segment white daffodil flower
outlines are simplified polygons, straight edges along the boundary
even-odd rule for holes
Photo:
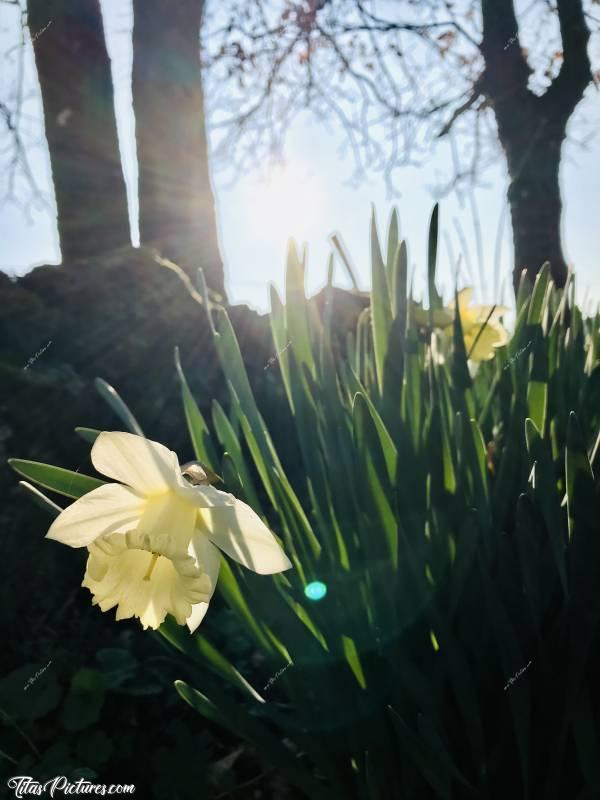
[[[116,620],[138,616],[144,628],[158,628],[168,613],[172,614],[180,625],[184,625],[198,605],[207,606],[214,589],[210,579],[192,556],[178,552],[168,536],[156,537],[134,530],[125,534],[115,533],[100,537],[89,545],[89,556],[85,575],[82,585],[90,590],[93,596],[93,604],[106,611],[117,605]]]
[[[203,619],[218,578],[221,550],[244,566],[260,574],[271,574],[283,571],[292,566],[273,535],[250,507],[229,494],[208,485],[193,486],[183,477],[176,454],[160,444],[134,434],[119,432],[102,432],[96,440],[91,451],[92,462],[97,471],[120,482],[103,485],[78,499],[55,519],[46,536],[73,547],[88,547],[90,553],[83,585],[89,588],[103,611],[117,606],[117,619],[133,616],[139,617],[145,627],[158,627],[171,612],[180,624],[186,623],[193,632]]]

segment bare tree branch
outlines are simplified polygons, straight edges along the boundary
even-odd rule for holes
[[[557,10],[562,42],[563,60],[559,73],[546,93],[544,101],[545,109],[555,113],[570,115],[591,79],[591,64],[587,50],[590,37],[590,31],[586,23],[581,0],[557,0]]]
[[[477,101],[483,96],[483,80],[481,76],[475,84],[467,99],[459,106],[454,110],[452,115],[448,121],[443,127],[437,136],[437,138],[441,138],[449,133],[452,127],[459,117],[472,108]]]
[[[486,66],[485,75],[486,91],[492,97],[497,99],[517,94],[523,95],[527,90],[528,81],[532,71],[520,44],[517,18],[515,13],[513,0],[500,3],[496,0],[481,0],[481,6],[483,26],[483,34],[480,47],[484,57]]]
[[[20,2],[8,2],[4,0],[6,5],[14,5],[19,9],[20,17],[18,40],[4,55],[5,60],[16,59],[14,89],[6,101],[0,101],[0,116],[4,122],[7,140],[1,155],[9,156],[0,168],[6,172],[6,190],[0,198],[0,204],[9,203],[17,205],[28,217],[32,203],[50,210],[50,202],[39,186],[30,163],[31,148],[33,141],[29,135],[25,140],[23,129],[24,123],[31,123],[34,127],[40,125],[40,120],[24,113],[23,107],[26,100],[25,83],[25,55],[27,26],[26,21],[26,10]],[[26,190],[20,185],[25,182]]]

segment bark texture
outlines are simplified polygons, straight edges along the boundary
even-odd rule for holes
[[[528,83],[531,71],[518,39],[518,27],[513,1],[482,0],[483,35],[481,46],[486,68],[480,84],[495,112],[500,141],[505,151],[510,179],[508,197],[513,229],[515,258],[513,280],[516,292],[522,270],[526,269],[532,283],[544,261],[550,261],[553,279],[560,288],[565,284],[568,270],[562,247],[561,228],[562,205],[559,176],[560,159],[568,122],[591,79],[591,67],[587,51],[589,34],[580,0],[556,0],[563,48],[563,66],[544,95],[538,96],[529,90]]]
[[[143,244],[154,247],[185,270],[196,283],[198,266],[203,268],[209,288],[225,298],[223,265],[219,247],[214,200],[209,171],[199,46],[199,37],[204,0],[179,0],[171,4],[161,0],[134,0],[133,63],[133,97],[136,120],[136,132],[139,178],[140,239]]]
[[[28,17],[42,97],[45,123],[57,209],[57,222],[63,262],[67,263],[130,246],[130,233],[125,185],[122,171],[118,144],[110,63],[105,43],[99,0],[28,0]]]
[[[513,281],[516,291],[520,278],[521,271],[525,268],[532,283],[543,262],[549,260],[554,281],[560,288],[565,284],[568,270],[562,247],[561,231],[562,203],[559,176],[562,143],[565,137],[565,130],[562,126],[558,129],[545,120],[534,118],[529,142],[523,142],[520,147],[517,143],[521,136],[504,136],[504,146],[509,167],[510,182],[508,190],[508,198],[511,215],[514,244],[514,268]]]

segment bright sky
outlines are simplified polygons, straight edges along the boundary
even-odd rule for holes
[[[427,225],[434,199],[432,189],[441,174],[446,174],[443,151],[420,168],[403,169],[399,197],[388,198],[383,176],[377,175],[356,185],[348,183],[353,171],[351,156],[340,157],[341,135],[327,131],[307,115],[294,125],[287,140],[285,166],[241,176],[234,186],[222,186],[217,173],[213,176],[222,249],[226,266],[226,282],[232,302],[246,302],[261,311],[268,310],[268,282],[283,288],[285,245],[290,236],[308,245],[307,285],[311,293],[325,284],[330,233],[339,231],[357,268],[361,288],[369,288],[368,232],[371,203],[376,207],[380,231],[384,234],[392,203],[399,208],[402,235],[409,241],[409,260],[414,269],[415,287],[423,286]],[[485,187],[476,189],[473,196],[482,233],[478,247],[471,202],[452,195],[441,201],[442,235],[439,282],[448,294],[453,285],[449,254],[464,256],[461,285],[472,284],[468,270],[485,278],[474,282],[480,298],[487,301],[510,302],[511,245],[509,220],[505,212],[506,171],[500,157],[498,165],[484,174]],[[596,136],[587,151],[569,143],[565,148],[561,178],[564,198],[563,232],[567,258],[576,271],[580,299],[587,290],[591,299],[600,301],[600,274],[597,261],[600,250],[600,139]],[[134,188],[137,180],[130,81],[131,57],[131,8],[125,0],[102,0],[116,89],[116,103],[121,149],[125,166],[132,220],[136,218],[137,210]],[[0,268],[12,275],[23,274],[39,263],[57,263],[59,259],[53,209],[32,209],[28,219],[21,210],[7,204],[0,212]],[[32,165],[39,182],[51,199],[48,158],[43,145],[31,150]],[[576,115],[600,122],[600,92],[591,86]],[[14,34],[15,16],[10,7],[0,4],[0,53]],[[30,86],[35,86],[32,52],[29,44],[25,78]],[[41,116],[41,107],[35,93],[27,105],[28,114]],[[499,262],[501,279],[506,285],[503,295],[494,284],[494,264]],[[338,285],[349,285],[340,265],[334,278]],[[468,248],[461,246],[459,228]],[[571,126],[577,132],[577,119]]]

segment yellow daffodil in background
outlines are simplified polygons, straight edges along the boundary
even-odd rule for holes
[[[472,295],[472,288],[465,288],[458,293],[458,309],[462,326],[466,352],[470,359],[476,362],[492,359],[496,348],[505,344],[508,340],[508,334],[499,319],[509,310],[502,306],[469,305]],[[456,303],[452,300],[448,307],[454,312]]]
[[[493,358],[494,350],[508,341],[508,334],[499,319],[509,310],[502,306],[469,305],[472,295],[472,288],[465,288],[458,293],[458,306],[463,332],[466,353],[472,361],[477,362]],[[433,327],[444,331],[447,336],[452,337],[452,325],[457,307],[453,299],[446,307],[433,309],[432,318]],[[411,305],[410,310],[411,317],[419,327],[427,328],[430,324],[430,311],[414,301],[410,301]]]
[[[157,628],[169,613],[193,632],[203,619],[218,578],[221,550],[239,563],[261,575],[284,571],[292,566],[274,536],[250,507],[229,494],[208,485],[191,485],[182,474],[176,454],[160,444],[130,433],[104,432],[97,437],[91,452],[92,463],[99,472],[120,482],[103,485],[78,499],[57,517],[46,536],[73,547],[88,547],[89,555],[83,585],[93,593],[95,603],[104,611],[117,606],[117,620],[137,616],[145,627]]]
[[[419,327],[426,328],[430,325],[430,313],[428,309],[423,308],[422,304],[410,300],[410,311],[411,317]],[[444,329],[452,324],[454,317],[454,311],[446,308],[435,308],[432,313],[433,327]]]

